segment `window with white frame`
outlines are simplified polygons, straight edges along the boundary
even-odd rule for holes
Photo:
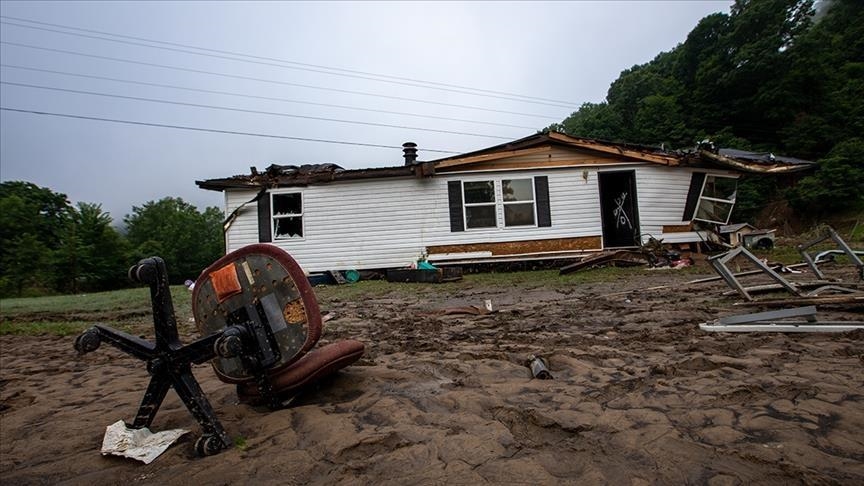
[[[462,206],[464,217],[465,229],[502,228],[529,226],[536,226],[537,221],[535,199],[535,187],[533,177],[532,178],[514,179],[471,181],[462,181]],[[503,222],[499,220],[499,215],[503,215]]]
[[[504,218],[504,223],[505,227],[523,226],[534,226],[536,221],[535,214],[535,199],[533,179],[528,178],[524,179],[505,179],[501,181]]]
[[[298,192],[283,192],[279,193],[271,193],[271,198],[273,238],[275,240],[293,239],[302,238],[304,234],[303,221],[303,216],[302,193]]]
[[[728,224],[729,219],[736,200],[737,184],[737,178],[712,175],[706,175],[702,189],[693,219],[712,223],[723,224]]]
[[[494,181],[467,181],[463,182],[463,193],[465,225],[467,229],[486,228],[492,228],[497,227],[497,222],[495,188]]]

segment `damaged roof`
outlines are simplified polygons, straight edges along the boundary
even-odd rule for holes
[[[250,175],[237,175],[227,178],[211,179],[195,182],[200,188],[220,191],[231,188],[239,189],[248,188],[304,186],[339,181],[404,177],[424,177],[434,175],[436,169],[443,169],[512,157],[551,146],[575,148],[623,158],[628,160],[654,163],[673,167],[677,166],[698,167],[713,166],[741,172],[760,173],[785,173],[806,170],[815,166],[814,162],[793,158],[727,148],[717,149],[711,143],[702,143],[690,150],[668,150],[663,147],[614,142],[576,137],[556,132],[534,134],[514,141],[471,152],[426,162],[414,162],[402,166],[359,169],[344,169],[336,164],[292,165],[270,165],[263,173],[252,167]]]
[[[352,180],[397,177],[409,177],[415,174],[414,167],[406,166],[387,167],[363,169],[345,169],[335,164],[282,165],[272,164],[263,172],[259,172],[252,166],[250,175],[236,175],[231,177],[196,181],[196,185],[203,189],[220,191],[231,188],[238,189],[258,189],[262,187],[280,187],[301,186],[345,180]]]

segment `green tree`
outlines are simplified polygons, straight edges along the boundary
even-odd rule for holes
[[[62,236],[70,217],[71,208],[66,196],[28,182],[20,181],[7,181],[0,184],[0,295],[21,295],[24,290],[30,287],[37,287],[50,290],[53,286],[54,269],[51,265],[55,253],[62,245]]]
[[[864,205],[864,169],[864,138],[855,138],[839,143],[824,159],[820,160],[817,172],[813,175],[804,179],[789,192],[789,200],[795,209],[805,214],[817,216],[822,216],[833,211],[848,209],[862,209]]]
[[[224,242],[221,226],[223,215],[219,208],[211,207],[201,213],[192,205],[179,198],[167,197],[157,201],[150,201],[139,207],[133,207],[132,215],[127,215],[124,221],[126,225],[126,236],[133,248],[133,254],[139,258],[154,256],[160,256],[166,261],[172,282],[179,283],[189,278],[195,279],[203,269],[223,254]]]
[[[72,211],[61,246],[55,255],[55,267],[59,269],[57,287],[65,291],[77,292],[84,290],[89,291],[104,290],[121,286],[127,283],[125,269],[134,262],[130,261],[128,243],[112,225],[112,219],[108,213],[104,212],[99,204],[79,203]]]

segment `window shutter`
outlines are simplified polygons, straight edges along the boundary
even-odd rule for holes
[[[706,173],[694,172],[691,177],[690,186],[688,192],[683,216],[682,217],[682,221],[691,221],[693,218],[705,178]]]
[[[258,218],[259,242],[264,243],[272,242],[272,232],[271,227],[272,223],[271,210],[271,200],[269,192],[265,192],[258,200]]]
[[[449,207],[451,232],[460,232],[464,231],[462,188],[460,181],[448,181],[448,187]]]
[[[537,223],[538,227],[552,227],[551,217],[550,198],[549,199],[548,176],[539,176],[534,178],[535,194],[537,213]]]

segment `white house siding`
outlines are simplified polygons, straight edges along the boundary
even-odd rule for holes
[[[650,237],[661,239],[668,243],[698,242],[705,239],[706,235],[695,232],[671,233],[663,233],[661,228],[665,225],[673,226],[691,223],[683,218],[691,177],[694,170],[659,166],[644,166],[637,171],[637,190],[639,210],[639,217],[643,243],[648,241]],[[717,175],[723,175],[737,177],[737,174],[726,171],[709,171],[702,169],[696,169],[700,172]]]
[[[498,171],[440,174],[428,179],[411,178],[349,181],[304,187],[285,189],[302,193],[304,238],[273,241],[292,255],[307,272],[316,272],[338,269],[373,269],[405,266],[420,257],[427,246],[450,245],[596,236],[602,235],[597,174],[598,166],[575,168],[554,168],[546,170]],[[471,181],[508,178],[527,178],[536,176],[548,176],[552,227],[472,229],[461,232],[451,232],[450,225],[447,182],[451,180]],[[643,233],[660,234],[662,225],[680,224],[690,179],[690,171],[634,164],[622,164],[614,169],[636,168],[638,202]],[[227,233],[227,250],[231,251],[258,241],[257,208],[255,202],[243,209]],[[226,194],[226,210],[229,215],[234,209],[255,196],[255,191],[228,190]],[[498,220],[504,219],[499,206]],[[600,169],[608,170],[613,168],[605,165]]]

